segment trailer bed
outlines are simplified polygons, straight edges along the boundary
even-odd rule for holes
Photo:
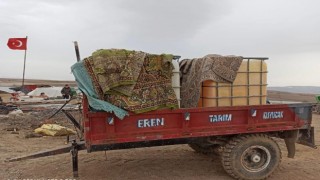
[[[89,111],[87,99],[84,98],[83,106],[84,122],[84,131],[86,146],[89,152],[93,151],[113,149],[118,149],[116,144],[121,144],[122,148],[124,143],[131,143],[128,147],[134,147],[135,142],[140,143],[136,145],[140,147],[142,142],[156,142],[172,144],[164,141],[169,140],[173,144],[187,143],[188,139],[192,138],[216,136],[221,136],[250,133],[274,132],[295,130],[300,129],[306,129],[310,127],[312,117],[311,104],[297,104],[283,105],[285,104],[269,105],[241,106],[225,107],[194,108],[170,110],[161,110],[140,114],[131,114],[122,120],[118,119],[114,114],[105,112],[97,112]]]

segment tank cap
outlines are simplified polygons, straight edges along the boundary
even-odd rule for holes
[[[181,57],[182,56],[177,55],[173,55],[173,59],[175,60],[179,60]]]

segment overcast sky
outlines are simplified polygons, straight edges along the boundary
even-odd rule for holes
[[[208,54],[235,55],[255,57],[269,57],[268,64],[268,86],[306,85],[320,86],[320,1],[313,0],[191,0],[37,0],[0,0],[0,77],[7,78],[22,78],[24,50],[10,50],[7,46],[8,38],[28,36],[28,46],[25,78],[33,79],[74,80],[70,68],[76,61],[73,41],[78,41],[79,45],[81,58],[89,57],[94,50],[105,48],[122,48],[134,50],[139,50],[151,53],[168,53],[180,55],[184,58],[202,57]]]

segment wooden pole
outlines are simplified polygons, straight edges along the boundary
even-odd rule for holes
[[[75,50],[77,59],[77,63],[78,62],[80,61],[80,57],[79,48],[77,41],[74,41]]]
[[[26,56],[27,48],[25,49],[24,60],[23,73],[22,86],[23,89],[25,77],[25,70],[26,60]],[[26,36],[26,40],[28,37],[29,36]],[[25,42],[27,43],[27,41]],[[26,44],[26,45],[27,45],[28,44]]]

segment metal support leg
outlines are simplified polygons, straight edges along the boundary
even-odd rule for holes
[[[78,177],[78,151],[77,147],[78,149],[77,145],[78,146],[75,140],[72,143],[72,147],[71,151],[72,159],[73,175],[73,177],[76,177],[74,178]]]
[[[295,144],[297,140],[298,132],[298,130],[292,130],[294,131],[289,131],[285,132],[285,136],[284,138],[285,142],[288,152],[288,158],[294,158],[295,154],[295,149],[296,151]]]
[[[294,158],[295,154],[295,148],[296,150],[295,145],[295,141],[297,141],[293,138],[285,138],[284,141],[285,139],[286,148],[287,146],[288,156],[286,157],[290,158]]]

